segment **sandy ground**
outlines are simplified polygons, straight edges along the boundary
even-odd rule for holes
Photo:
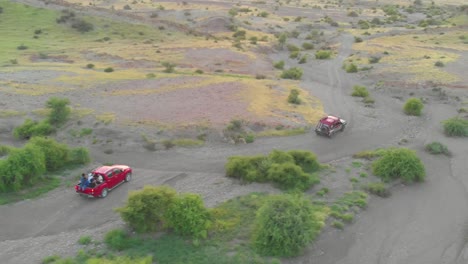
[[[302,85],[323,102],[326,112],[344,116],[350,123],[346,130],[331,140],[311,133],[285,138],[259,138],[252,144],[234,146],[218,142],[211,142],[200,148],[178,148],[150,153],[135,143],[139,135],[131,131],[119,131],[112,135],[123,138],[121,144],[113,146],[114,152],[110,155],[103,153],[101,146],[89,145],[94,162],[90,167],[109,162],[130,164],[134,169],[134,180],[112,191],[106,199],[83,199],[75,194],[72,188],[61,187],[38,199],[0,206],[0,249],[1,263],[39,263],[44,257],[52,255],[72,256],[82,247],[76,244],[80,236],[89,235],[100,240],[103,234],[110,229],[123,226],[121,219],[112,209],[123,205],[129,191],[139,189],[146,185],[169,185],[181,192],[196,192],[202,195],[207,206],[213,206],[227,199],[252,192],[279,192],[269,185],[261,184],[242,185],[224,176],[224,166],[227,156],[265,154],[274,149],[288,150],[303,149],[316,152],[322,162],[331,162],[349,158],[352,154],[362,150],[400,145],[402,138],[408,142],[403,146],[417,150],[426,167],[428,177],[424,183],[406,186],[398,185],[392,188],[393,197],[386,199],[372,197],[368,208],[359,214],[357,220],[342,231],[327,228],[315,243],[308,248],[303,256],[283,261],[288,263],[348,264],[352,263],[369,264],[468,264],[468,178],[466,172],[468,168],[468,142],[462,138],[447,138],[443,134],[440,122],[455,115],[460,103],[455,97],[466,100],[468,95],[465,90],[446,89],[448,96],[442,99],[427,86],[405,90],[400,89],[370,90],[376,101],[375,107],[365,107],[359,100],[349,96],[352,85],[366,82],[357,75],[345,74],[341,68],[343,60],[352,53],[353,35],[337,34],[335,41],[341,43],[336,57],[332,60],[303,64],[304,74]],[[419,117],[404,116],[401,109],[410,92],[427,100],[423,115]],[[439,141],[447,145],[453,157],[432,156],[423,151],[424,145],[433,141]],[[17,121],[1,119],[2,141]],[[14,95],[7,98],[2,95],[1,103],[22,101],[22,96]],[[287,59],[287,51],[270,55],[272,60]],[[39,108],[41,103],[29,102],[20,107]]]

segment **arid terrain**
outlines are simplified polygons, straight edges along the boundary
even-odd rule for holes
[[[24,44],[38,49],[21,52],[15,48],[21,43],[0,45],[5,51],[14,46],[14,51],[0,56],[0,144],[19,146],[25,143],[14,138],[11,131],[28,117],[37,118],[44,116],[44,104],[51,96],[66,97],[71,101],[72,119],[54,137],[68,145],[89,147],[93,162],[88,167],[64,172],[62,186],[38,198],[0,206],[0,263],[38,263],[49,255],[74,256],[81,247],[76,241],[85,234],[101,240],[106,231],[125,225],[113,209],[123,205],[129,191],[140,189],[145,185],[169,185],[181,192],[201,193],[207,206],[212,207],[231,198],[255,192],[275,193],[280,191],[268,184],[242,184],[225,176],[224,164],[229,156],[265,154],[275,149],[286,150],[303,149],[316,153],[320,161],[336,168],[336,172],[323,178],[320,185],[307,192],[312,194],[325,185],[336,195],[353,188],[348,169],[356,152],[386,147],[406,147],[416,151],[426,167],[426,181],[416,184],[388,184],[392,194],[390,198],[371,196],[367,209],[358,213],[354,221],[342,230],[327,226],[317,240],[299,258],[281,259],[282,263],[352,264],[463,264],[468,263],[468,145],[467,139],[444,136],[441,121],[457,116],[467,119],[468,97],[468,11],[457,10],[463,1],[433,1],[434,5],[443,7],[443,12],[431,16],[445,23],[423,27],[417,25],[428,16],[421,11],[405,12],[414,1],[277,1],[138,1],[104,0],[76,1],[2,0],[0,6],[10,2],[53,12],[72,10],[83,17],[92,17],[97,35],[83,34],[83,43],[78,39],[62,40],[46,26],[42,26],[41,44]],[[106,163],[122,163],[134,167],[134,180],[114,190],[104,199],[87,199],[77,196],[72,187],[80,173]],[[316,136],[312,129],[318,119],[325,114],[338,115],[350,122],[345,131],[330,139]],[[225,132],[227,124],[234,119],[243,120],[246,130],[257,135],[253,144],[235,143]],[[359,26],[358,20],[386,19],[390,17],[380,9],[386,4],[400,5],[400,17],[394,21],[365,29]],[[423,114],[418,117],[405,115],[401,107],[409,97],[421,98],[424,103]],[[301,67],[304,73],[299,81],[280,78],[281,71],[272,65],[283,60],[286,68]],[[443,142],[451,152],[451,157],[430,155],[423,147],[433,141]],[[351,95],[353,85],[365,85],[375,102],[368,104]],[[314,43],[314,50],[301,49],[300,54],[308,58],[304,64],[292,57],[287,44],[299,47],[305,42]],[[306,133],[284,137],[272,136],[271,130],[302,128]],[[299,88],[302,103],[298,106],[287,103],[288,91]],[[203,141],[195,146],[177,145],[171,148],[165,147],[164,140]],[[246,31],[248,37],[237,44],[233,37],[233,25]],[[331,58],[319,61],[314,55],[317,50],[331,50]],[[347,73],[342,65],[354,63],[360,68],[357,73]],[[175,64],[175,72],[164,72],[163,61]],[[276,36],[290,32],[285,45],[281,47]],[[83,128],[92,128],[92,134],[84,137],[75,135]],[[243,7],[252,11],[229,14],[230,9]],[[1,19],[9,9],[5,7],[0,17],[0,31],[6,31]],[[368,63],[369,57],[379,57],[378,63]],[[102,70],[111,66],[115,71],[107,73]],[[23,34],[32,35],[35,27]],[[359,16],[348,15],[353,9]],[[12,29],[6,33],[16,36]],[[439,61],[444,67],[434,66]]]

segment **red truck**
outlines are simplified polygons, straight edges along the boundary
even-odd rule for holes
[[[75,190],[78,194],[83,195],[90,197],[100,197],[105,198],[108,194],[109,190],[110,191],[124,182],[130,182],[132,175],[132,170],[129,166],[125,165],[112,165],[110,166],[102,166],[95,169],[90,173],[97,178],[102,177],[102,182],[97,182],[89,186],[82,188],[80,184],[75,185]]]

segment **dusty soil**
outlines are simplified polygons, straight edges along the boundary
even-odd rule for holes
[[[442,86],[444,94],[434,91],[434,87],[424,83],[416,87],[399,87],[369,88],[377,103],[372,107],[367,107],[358,99],[349,96],[352,85],[373,83],[367,76],[346,74],[341,68],[343,62],[352,52],[353,36],[343,33],[334,33],[329,36],[329,43],[340,43],[335,59],[301,65],[305,74],[300,85],[322,101],[326,112],[343,116],[350,124],[345,131],[332,139],[317,137],[312,133],[284,138],[260,138],[251,144],[233,146],[213,139],[200,148],[179,148],[151,152],[142,148],[141,133],[155,135],[168,132],[153,131],[151,127],[127,126],[120,124],[94,124],[94,130],[103,140],[101,144],[92,144],[91,140],[80,139],[69,143],[88,146],[94,159],[89,168],[108,162],[130,164],[134,169],[134,180],[112,191],[106,199],[82,199],[68,186],[61,187],[38,199],[0,206],[0,255],[3,263],[39,263],[44,257],[52,255],[73,256],[81,247],[76,243],[81,236],[90,235],[99,241],[107,230],[123,226],[119,216],[112,210],[124,203],[130,190],[137,190],[146,185],[169,185],[181,192],[193,192],[202,194],[207,206],[214,206],[228,199],[252,192],[279,192],[266,183],[243,185],[224,176],[224,165],[228,156],[265,154],[274,149],[303,149],[315,152],[321,161],[343,167],[348,163],[352,154],[362,150],[393,146],[403,146],[417,150],[426,167],[428,177],[424,183],[406,186],[400,185],[393,186],[391,199],[371,197],[369,207],[358,215],[357,220],[342,231],[330,228],[325,229],[316,242],[308,248],[303,256],[283,261],[286,263],[346,264],[351,263],[374,264],[423,264],[432,263],[463,264],[468,262],[467,236],[468,232],[468,186],[467,170],[468,144],[464,138],[446,138],[439,122],[456,115],[456,111],[468,98],[467,90]],[[222,104],[223,98],[235,92],[236,87],[220,87],[204,91],[203,96],[186,90],[149,96],[132,96],[125,100],[103,104],[102,113],[114,108],[111,103],[119,104],[120,114],[127,114],[129,119],[143,122],[149,113],[158,112],[158,119],[184,122],[195,119],[208,120],[213,123],[226,123],[226,114],[249,115],[243,103],[228,105]],[[30,97],[22,95],[1,93],[0,102],[3,107],[20,111],[40,108],[48,96]],[[86,92],[72,91],[73,102],[85,108],[97,105],[95,93],[116,91],[120,87],[102,85]],[[407,117],[401,110],[405,100],[412,96],[425,98],[424,114],[420,117]],[[22,118],[1,118],[0,129],[1,143],[22,144],[11,138],[11,128],[22,122]],[[33,71],[15,74],[0,72],[0,77],[27,82],[57,73]],[[453,157],[433,156],[423,151],[424,145],[433,141],[439,141],[447,145]],[[338,173],[326,181],[337,191],[349,188],[349,180],[344,173]],[[288,51],[277,51],[269,55],[271,60],[288,59]],[[296,16],[300,14],[301,8],[281,8],[285,15]],[[165,80],[144,80],[136,84],[140,88]],[[468,71],[468,63],[459,63],[456,72],[463,73]],[[198,60],[205,50],[201,54],[193,53],[187,60]],[[92,126],[95,120],[85,118],[81,122]],[[206,67],[214,67],[217,62],[206,62]],[[222,138],[217,131],[212,133],[214,139]],[[23,2],[41,5],[41,2],[29,0]],[[395,82],[406,80],[394,75]],[[180,81],[197,81],[196,77]],[[103,152],[107,149],[112,149],[111,155]],[[58,135],[66,140],[66,135]],[[77,175],[75,171],[66,173]]]

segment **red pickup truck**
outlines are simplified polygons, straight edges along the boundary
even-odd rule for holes
[[[102,182],[98,182],[89,186],[82,188],[80,184],[75,185],[75,190],[78,194],[83,195],[90,197],[100,197],[105,198],[111,190],[120,185],[121,183],[130,181],[132,176],[132,170],[129,166],[125,165],[113,165],[109,166],[102,166],[95,169],[91,172],[94,175],[102,177]]]

